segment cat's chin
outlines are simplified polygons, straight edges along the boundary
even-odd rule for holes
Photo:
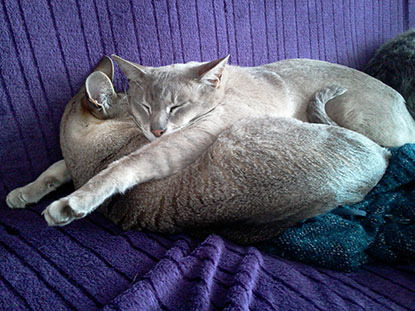
[[[157,138],[156,136],[149,132],[145,131],[143,133],[146,138],[151,142],[155,141]]]

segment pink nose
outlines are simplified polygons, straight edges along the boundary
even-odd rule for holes
[[[159,130],[151,130],[151,131],[156,137],[160,137],[165,131],[166,130],[162,130],[158,129]]]

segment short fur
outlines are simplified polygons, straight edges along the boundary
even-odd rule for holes
[[[63,183],[71,175],[78,190],[74,192],[79,203],[85,201],[91,190],[101,195],[100,186],[111,180],[111,187],[117,188],[117,182],[134,180],[141,161],[145,161],[146,166],[141,166],[146,174],[151,174],[146,182],[127,190],[124,195],[115,197],[111,205],[104,205],[102,211],[125,229],[134,228],[166,232],[189,231],[199,233],[214,231],[241,243],[251,243],[267,239],[302,220],[325,212],[341,204],[350,204],[360,201],[376,184],[384,173],[388,162],[389,152],[361,134],[336,126],[306,123],[292,118],[278,117],[278,113],[251,117],[242,115],[239,119],[225,127],[220,123],[206,123],[217,127],[215,131],[207,133],[199,145],[185,136],[177,140],[173,134],[183,131],[206,129],[199,125],[203,117],[191,124],[194,128],[184,126],[153,140],[150,144],[137,126],[137,115],[125,113],[130,104],[124,95],[111,92],[103,73],[111,80],[112,76],[112,65],[108,58],[104,60],[87,80],[87,97],[84,88],[67,104],[61,124],[61,145],[64,159],[50,168],[33,183],[13,191],[6,197],[9,207],[23,207],[47,193],[44,184],[56,174],[56,165],[60,171],[66,171],[66,177],[58,180]],[[45,217],[50,225],[64,225],[93,211],[73,209],[68,203],[74,198],[70,196],[51,204],[45,211]],[[191,161],[184,159],[185,165],[172,172],[170,167],[175,165],[170,157],[180,154],[182,149],[199,154]],[[208,79],[207,83],[216,87],[218,75],[214,74],[204,78]],[[93,83],[101,84],[105,87],[92,98]],[[316,96],[322,100],[335,99],[333,95],[323,99],[319,95],[323,90]],[[100,109],[102,102],[110,103],[106,109]],[[260,106],[248,110],[252,115],[256,109],[265,109]],[[183,112],[176,122],[187,118]],[[157,156],[159,147],[165,154]],[[206,147],[201,150],[193,150],[201,145]],[[151,116],[146,123],[151,128]]]
[[[369,62],[364,71],[370,75],[380,80],[389,85],[401,94],[406,99],[408,109],[414,119],[415,117],[415,29],[412,29],[398,36],[381,46],[376,52],[374,57]]]

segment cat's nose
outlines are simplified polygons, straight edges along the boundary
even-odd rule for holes
[[[151,130],[151,131],[156,137],[160,137],[165,131],[165,130],[158,129],[156,130]]]

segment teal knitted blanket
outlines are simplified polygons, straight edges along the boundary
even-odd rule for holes
[[[287,258],[326,268],[347,271],[355,270],[363,264],[375,261],[390,263],[415,263],[415,144],[407,144],[391,150],[392,156],[387,171],[377,186],[368,194],[364,200],[351,206],[343,206],[331,212],[308,220],[303,223],[289,229],[282,234],[264,243],[257,245],[261,250]]]

